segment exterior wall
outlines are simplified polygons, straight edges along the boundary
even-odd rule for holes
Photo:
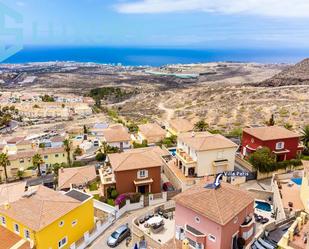
[[[62,248],[68,249],[71,244],[83,237],[84,233],[90,230],[94,227],[94,215],[93,200],[91,199],[84,203],[84,204],[77,208],[43,229],[42,231],[36,232],[28,228],[8,217],[4,216],[6,218],[7,222],[6,228],[13,232],[15,231],[13,227],[14,223],[18,224],[20,228],[20,237],[25,238],[24,233],[24,229],[28,229],[30,233],[30,238],[35,244],[37,249],[58,248],[58,242],[62,239],[67,236],[68,238],[68,243]],[[64,221],[64,225],[60,228],[59,224],[60,221]],[[77,220],[77,224],[72,227],[72,221]]]
[[[176,203],[175,221],[176,229],[177,231],[177,227],[181,227],[185,229],[185,226],[188,225],[194,228],[203,233],[207,235],[206,241],[204,241],[204,248],[211,249],[221,249],[221,248],[220,245],[221,238],[225,238],[222,233],[222,227],[218,224],[198,214],[197,214],[193,211]],[[216,242],[214,242],[208,239],[208,238],[209,233],[210,234],[216,237]],[[192,239],[192,235],[185,232],[185,236],[191,239]],[[200,220],[199,224],[194,220],[197,216]],[[222,248],[222,249],[226,249],[227,248]]]
[[[224,171],[230,171],[234,170],[235,157],[237,149],[238,148],[225,148],[227,149],[214,150],[197,152],[197,169],[196,171],[198,176],[202,176],[215,174],[220,173]],[[222,160],[227,158],[228,162],[227,166],[213,166],[213,162],[217,160]]]
[[[137,178],[137,176],[138,170],[129,170],[125,171],[118,171],[114,172],[115,176],[116,184],[116,189],[119,194],[132,192],[136,192],[136,188],[134,182],[135,181],[141,180]],[[147,168],[148,172],[148,178],[144,178],[143,180],[152,179],[154,180],[151,184],[151,193],[160,193],[161,191],[161,167],[159,166],[160,167]]]
[[[237,220],[235,224],[234,219],[224,226],[222,226],[194,212],[194,211],[182,206],[183,205],[176,204],[175,222],[176,226],[180,226],[184,228],[188,225],[207,235],[206,239],[204,241],[204,248],[211,249],[227,249],[231,248],[233,235],[239,233],[240,238],[242,235],[240,230],[247,231],[253,227],[253,223],[247,228],[242,229],[240,226],[243,222],[246,216],[251,214],[253,217],[254,207],[253,201],[250,205],[237,215]],[[193,235],[185,231],[185,237],[195,240]],[[210,240],[209,237],[210,234],[216,237],[215,241]],[[252,239],[254,234],[247,240],[247,244]],[[196,216],[201,220],[198,224],[196,221]]]
[[[252,148],[256,148],[260,146],[263,147],[268,147],[271,151],[275,151],[276,149],[276,143],[279,142],[284,142],[284,149],[286,149],[290,151],[290,152],[286,154],[286,160],[288,160],[293,159],[297,157],[297,154],[300,149],[298,149],[299,139],[299,138],[278,139],[276,140],[263,141],[246,133],[247,132],[243,132],[242,143],[242,153],[244,156],[244,147],[247,145]],[[249,153],[251,152],[247,150]]]
[[[94,215],[93,200],[91,199],[86,202],[82,205],[69,213],[60,219],[59,219],[41,231],[36,234],[37,249],[54,248],[58,248],[58,242],[62,239],[67,236],[69,242],[62,248],[67,249],[71,246],[70,245],[78,240],[83,237],[84,233],[91,230],[94,226]],[[77,219],[77,224],[72,228],[72,222]],[[59,227],[59,221],[64,221],[63,227]],[[51,241],[51,235],[53,239]]]
[[[305,208],[305,211],[308,212],[309,212],[309,178],[308,173],[306,170],[302,179],[302,184],[300,190],[300,194],[301,200]]]
[[[108,142],[108,146],[109,145],[113,147],[116,147],[121,148],[121,142]],[[129,149],[131,146],[130,141],[122,141],[123,145],[123,149]]]
[[[253,227],[254,223],[252,220],[252,224],[249,227],[245,228],[240,228],[241,224],[245,221],[246,216],[250,215],[253,219],[254,207],[254,203],[252,202],[249,206],[242,211],[236,216],[234,217],[237,217],[224,226],[222,230],[222,238],[225,238],[221,240],[221,249],[230,248],[232,248],[232,239],[234,234],[238,232],[238,237],[243,237],[243,232],[247,232],[248,230],[253,229],[253,230],[250,230],[253,232],[251,236],[246,240],[246,244],[251,241],[254,236],[254,229]]]

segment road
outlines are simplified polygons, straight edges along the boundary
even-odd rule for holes
[[[168,108],[163,105],[165,104],[161,102],[158,104],[158,108],[164,111],[165,111],[166,117],[164,118],[168,121],[171,120],[174,116],[175,110],[173,109]]]
[[[129,212],[125,214],[121,217],[110,227],[96,240],[87,248],[94,249],[104,249],[108,248],[107,244],[106,243],[107,239],[114,230],[120,226],[124,224],[128,223],[130,228],[131,228],[133,219],[138,216],[142,215],[148,211],[152,210],[155,207],[149,207],[145,208],[134,211]],[[133,243],[128,247],[126,247],[126,244],[124,240],[123,242],[115,248],[120,249],[125,249],[132,248],[134,247]]]

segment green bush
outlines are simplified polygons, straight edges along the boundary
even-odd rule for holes
[[[141,144],[136,142],[133,142],[133,147],[136,148],[141,148],[148,147],[148,143],[147,140],[143,140],[143,142]]]
[[[98,190],[98,186],[97,182],[93,182],[89,184],[89,189],[90,191],[94,191]]]
[[[112,199],[116,199],[118,195],[118,193],[114,188],[111,192],[111,195],[110,195]]]
[[[99,152],[96,156],[96,160],[100,162],[102,162],[106,160],[106,154]]]
[[[107,199],[107,204],[113,206],[115,206],[115,202],[114,199]]]

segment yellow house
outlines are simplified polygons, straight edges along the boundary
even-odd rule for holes
[[[16,201],[16,192],[12,202],[9,200],[0,206],[0,226],[2,230],[6,231],[6,234],[10,232],[15,236],[19,236],[20,240],[13,245],[12,244],[7,248],[28,248],[26,247],[17,247],[17,243],[20,246],[28,243],[30,248],[45,249],[66,249],[71,247],[74,248],[75,243],[83,237],[87,237],[94,226],[94,210],[92,196],[84,193],[77,190],[73,189],[65,194],[60,193],[43,186],[38,186],[27,190]],[[0,241],[4,241],[8,243],[9,238],[2,238],[3,233],[0,233]]]
[[[7,153],[12,154],[16,153],[19,151],[21,151],[30,150],[34,148],[34,144],[32,144],[32,142],[28,140],[24,140],[25,137],[13,137],[7,141],[4,149]]]
[[[18,151],[14,154],[9,154],[8,157],[10,164],[7,168],[8,177],[16,177],[18,170],[26,170],[33,165],[32,158],[35,154],[40,154],[43,160],[41,167],[41,169],[43,172],[47,170],[47,168],[57,163],[59,164],[63,163],[67,163],[67,154],[62,146],[55,148],[43,148],[45,149],[40,148],[22,151]],[[0,168],[0,175],[1,179],[4,179],[4,172],[3,168]]]

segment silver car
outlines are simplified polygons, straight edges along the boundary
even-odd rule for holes
[[[131,234],[130,227],[129,229],[128,224],[118,227],[112,234],[111,234],[107,240],[107,245],[111,247],[115,247],[119,244],[125,239],[129,237]]]

